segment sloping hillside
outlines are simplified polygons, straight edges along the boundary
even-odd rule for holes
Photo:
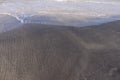
[[[78,28],[74,27],[56,26],[49,25],[33,24],[27,24],[23,25],[20,27],[10,31],[6,32],[0,34],[0,80],[120,80],[120,27],[120,21],[104,24],[97,26],[86,27]]]

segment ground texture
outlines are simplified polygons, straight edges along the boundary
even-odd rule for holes
[[[23,25],[20,27],[6,32],[0,33],[0,80],[120,80],[120,27],[120,21],[117,21],[105,24],[104,24],[97,26],[84,27],[78,28],[74,27],[54,26],[50,25],[32,24],[27,24]]]

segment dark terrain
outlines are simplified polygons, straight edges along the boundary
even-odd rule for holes
[[[116,21],[114,22],[108,23],[97,26],[82,27],[80,28],[74,27],[54,26],[50,25],[32,24],[27,24],[23,25],[20,27],[13,30],[2,33],[0,33],[0,80],[120,80],[120,21]]]

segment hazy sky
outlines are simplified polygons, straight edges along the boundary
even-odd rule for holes
[[[120,1],[118,0],[0,0],[0,2],[9,1],[102,1],[102,2],[106,1],[110,2],[108,1]]]
[[[97,22],[101,22],[99,20],[108,21],[111,20],[117,20],[119,18],[120,20],[120,12],[119,7],[120,9],[120,3],[116,2],[109,2],[113,0],[0,0],[3,3],[1,4],[0,5],[0,14],[5,14],[13,16],[22,22],[23,22],[23,20],[30,17],[36,15],[40,15],[38,16],[44,15],[47,22],[48,20],[49,22],[49,16],[52,19],[56,19],[53,21],[61,21],[63,25],[64,22],[71,25],[78,25],[80,24],[80,21],[84,21],[88,22],[89,18],[90,20],[92,19],[94,20],[95,18],[95,23]],[[65,1],[80,1],[78,2],[63,2]],[[110,17],[112,19],[107,19]],[[113,1],[117,1],[119,0],[115,0]],[[44,18],[43,21],[45,21]],[[47,15],[47,20],[46,18]],[[41,19],[43,18],[38,18]],[[96,20],[97,19],[98,19],[97,21]],[[58,2],[55,2],[56,1]],[[71,23],[72,21],[72,24]]]

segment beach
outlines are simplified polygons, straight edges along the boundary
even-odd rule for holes
[[[83,27],[63,26],[50,25],[46,25],[37,23],[22,24],[15,28],[11,30],[4,32],[0,33],[0,79],[3,80],[120,80],[120,62],[119,64],[120,58],[120,21],[113,21],[115,22],[106,23],[99,25]]]

